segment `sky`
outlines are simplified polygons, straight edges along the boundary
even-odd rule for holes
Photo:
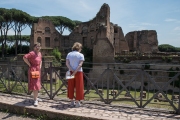
[[[73,20],[78,20],[84,22],[88,21],[95,17],[101,6],[106,2],[110,7],[110,21],[115,24],[118,24],[122,29],[125,36],[128,32],[140,30],[156,30],[159,44],[168,44],[172,45],[176,47],[180,47],[180,0],[0,0],[0,8],[9,8],[7,9],[15,8],[26,12],[32,16],[40,17],[41,16],[62,16],[67,17]],[[30,33],[30,28],[26,28],[21,34],[27,35],[31,34]],[[13,29],[8,32],[9,35],[14,35]],[[69,34],[69,32],[65,30],[64,34]]]

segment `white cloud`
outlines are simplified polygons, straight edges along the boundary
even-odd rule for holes
[[[147,28],[143,26],[142,26],[138,28],[136,29],[138,30],[146,30]]]
[[[179,31],[180,29],[180,27],[176,27],[175,29],[174,27],[174,30]]]
[[[167,22],[177,21],[178,20],[174,19],[169,18],[164,20]]]
[[[180,20],[169,18],[164,20],[167,22],[175,22],[180,23]]]
[[[155,24],[143,22],[141,23],[133,24],[129,24],[128,27],[133,28],[136,30],[143,30],[147,29],[147,26],[157,26],[159,24]]]
[[[132,28],[134,28],[141,27],[139,25],[135,24],[129,24],[128,26]]]
[[[146,23],[141,23],[141,25],[150,26],[157,26],[158,24]]]

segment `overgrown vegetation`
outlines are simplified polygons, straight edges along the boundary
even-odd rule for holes
[[[32,28],[33,24],[38,22],[39,19],[44,19],[52,21],[52,22],[56,28],[60,33],[61,34],[63,34],[64,30],[66,29],[70,31],[71,32],[74,28],[76,26],[80,23],[82,22],[80,21],[74,20],[74,21],[66,17],[60,16],[47,16],[35,17],[21,10],[16,9],[12,8],[13,9],[0,8],[0,42],[2,47],[1,48],[1,54],[3,58],[7,54],[6,47],[7,46],[9,46],[8,41],[13,41],[14,43],[14,45],[13,45],[15,49],[14,54],[17,55],[18,53],[18,46],[20,46],[20,53],[23,53],[23,47],[22,49],[23,44],[22,43],[25,38],[21,35],[22,31],[28,26],[28,27]],[[13,30],[14,32],[14,36],[10,37],[8,37],[9,30]],[[29,34],[28,38],[28,40],[30,36]]]
[[[29,46],[25,45],[19,46],[21,45],[18,45],[17,50],[17,54],[21,54],[19,53],[24,54],[29,52]],[[5,56],[6,57],[10,56],[14,56],[15,54],[15,48],[16,50],[15,46],[6,46],[5,48],[7,52]],[[0,46],[0,54],[2,54],[2,48],[1,50],[2,46]],[[22,47],[22,51],[20,51],[20,47]]]
[[[59,48],[54,48],[51,54],[52,55],[59,61],[61,60],[61,54],[59,50],[57,49]]]
[[[144,69],[147,70],[151,69],[150,68],[150,64],[149,63],[145,63],[144,65]]]
[[[124,74],[124,70],[122,70],[119,66],[119,72],[120,74]]]
[[[89,72],[90,69],[88,68],[92,68],[93,64],[92,66],[93,58],[93,50],[89,48],[85,47],[83,47],[82,52],[83,55],[84,53],[85,61],[83,65],[83,70],[85,73]]]
[[[170,63],[172,61],[172,57],[167,56],[169,57],[167,57],[163,56],[162,59],[162,61],[167,61],[165,62]]]
[[[177,66],[176,68],[171,67],[168,71],[168,74],[169,80],[173,78],[171,77],[174,77],[177,73],[178,75],[178,71],[180,71],[180,70]],[[180,74],[175,81],[174,79],[174,82],[171,82],[170,84],[175,87],[178,87],[179,89],[180,85]]]
[[[159,45],[158,48],[160,52],[180,52],[180,48],[179,47],[175,47],[171,45],[167,44],[161,44],[163,45]]]

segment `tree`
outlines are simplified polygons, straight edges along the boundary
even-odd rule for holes
[[[91,67],[92,69],[92,64],[91,64],[93,61],[93,49],[87,48],[88,47],[83,47],[82,50],[83,55],[84,53],[85,61],[87,63],[83,63],[83,65],[84,69],[82,69],[86,72],[89,72],[90,70]]]
[[[14,37],[16,36],[14,35],[7,35],[7,41],[9,45],[10,46],[14,46],[15,48],[15,44],[14,44],[16,41],[17,38],[18,42],[18,46],[19,44],[19,36]],[[28,35],[21,35],[21,39],[23,43],[24,42],[27,44],[25,45],[29,45],[30,41],[30,36]],[[20,47],[19,46],[19,48],[20,48]],[[19,49],[19,51],[20,51],[20,50]]]
[[[46,19],[52,21],[54,25],[61,35],[62,33],[63,35],[64,30],[66,29],[70,31],[71,32],[74,28],[76,24],[75,22],[66,17],[60,16],[42,16],[43,19]]]
[[[81,23],[83,22],[76,20],[74,20],[76,26],[80,24]]]
[[[3,15],[5,11],[5,9],[1,8],[0,9],[0,41],[2,45],[1,48],[1,52],[3,50],[4,50],[4,46],[3,41],[4,39],[3,32],[5,28],[4,25],[5,20],[3,16]],[[3,51],[3,52],[4,52],[4,51]]]
[[[33,21],[31,16],[25,12],[24,12],[20,10],[15,9],[11,9],[11,10],[13,14],[13,19],[14,25],[13,29],[15,33],[15,55],[17,55],[17,53],[18,39],[16,38],[19,38],[20,44],[20,53],[22,53],[22,43],[21,34],[22,30],[23,30],[28,26],[26,25],[31,25],[29,24]]]
[[[40,17],[29,16],[29,19],[26,24],[30,27],[31,30],[33,23],[37,23],[39,18]]]
[[[18,22],[20,23],[18,27],[18,33],[20,37],[19,36],[20,40],[20,53],[22,53],[22,46],[21,33],[27,26],[27,23],[30,23],[28,22],[30,19],[30,15],[25,12],[21,12],[21,20]]]
[[[172,45],[167,44],[163,44],[158,46],[159,51],[164,52],[180,52],[180,48],[172,46]]]
[[[0,24],[3,25],[0,27],[4,29],[1,29],[1,33],[2,39],[1,38],[2,48],[2,58],[4,58],[4,54],[6,54],[6,49],[3,48],[6,46],[7,34],[8,32],[13,26],[12,11],[8,9],[2,8],[0,8],[0,12],[1,20],[2,20]]]
[[[5,49],[7,45],[6,45],[8,41],[11,45],[10,46],[15,42],[14,46],[15,48],[15,54],[16,56],[19,52],[19,47],[20,49],[20,53],[22,53],[22,41],[25,40],[28,46],[28,43],[30,39],[30,37],[24,37],[24,39],[21,35],[21,33],[28,25],[31,29],[33,23],[37,23],[39,18],[47,19],[53,22],[53,23],[55,27],[60,33],[61,34],[63,34],[64,30],[66,29],[70,31],[71,32],[74,28],[77,25],[82,22],[76,20],[74,21],[66,17],[60,16],[49,16],[37,17],[31,16],[27,13],[17,9],[12,9],[0,8],[0,35],[1,53],[3,58],[6,53],[6,49]],[[8,32],[11,29],[15,30],[14,31],[14,36],[9,37],[7,36]],[[17,46],[21,45],[20,46],[20,47]]]

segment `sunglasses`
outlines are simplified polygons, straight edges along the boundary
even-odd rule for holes
[[[36,46],[36,48],[40,48],[42,46]]]

